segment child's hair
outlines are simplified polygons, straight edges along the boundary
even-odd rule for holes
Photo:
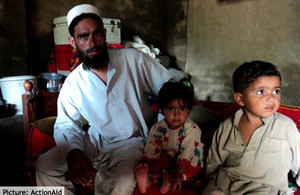
[[[253,61],[251,62],[246,62],[242,64],[234,71],[233,76],[233,88],[235,93],[240,92],[238,93],[243,93],[250,85],[251,84],[256,81],[258,77],[263,76],[278,76],[281,82],[281,75],[276,66],[270,63],[262,61]]]
[[[186,107],[190,110],[192,109],[194,102],[194,94],[192,90],[189,87],[182,83],[178,82],[166,82],[160,90],[159,92],[157,101],[159,109],[163,110],[169,103],[170,101],[178,99],[179,100],[180,99],[183,101],[184,105],[180,105]]]

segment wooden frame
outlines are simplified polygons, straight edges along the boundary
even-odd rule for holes
[[[50,92],[43,90],[39,90],[34,94],[30,93],[32,85],[29,89],[25,85],[29,83],[25,83],[24,86],[26,93],[22,95],[23,113],[23,121],[24,131],[25,145],[28,138],[28,134],[31,123],[39,119],[58,115],[57,114],[57,101],[59,93],[60,92]]]

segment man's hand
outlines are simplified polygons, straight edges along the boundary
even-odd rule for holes
[[[83,186],[85,186],[93,182],[95,177],[96,169],[93,168],[91,161],[84,153],[84,152],[78,149],[74,149],[69,152],[67,157],[68,171],[70,179],[77,184]]]

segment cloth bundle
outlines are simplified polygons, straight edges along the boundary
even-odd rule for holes
[[[145,45],[145,42],[138,36],[133,36],[133,40],[135,41],[124,41],[123,45],[124,45],[125,48],[134,48],[145,53],[149,55],[153,58],[155,59],[160,53],[160,50],[152,45]]]

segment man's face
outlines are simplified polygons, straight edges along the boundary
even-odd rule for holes
[[[74,37],[70,37],[70,42],[73,47],[76,47],[79,53],[79,56],[85,65],[89,68],[99,69],[104,66],[107,59],[107,55],[106,38],[106,30],[95,20],[91,18],[84,18],[75,26]]]

